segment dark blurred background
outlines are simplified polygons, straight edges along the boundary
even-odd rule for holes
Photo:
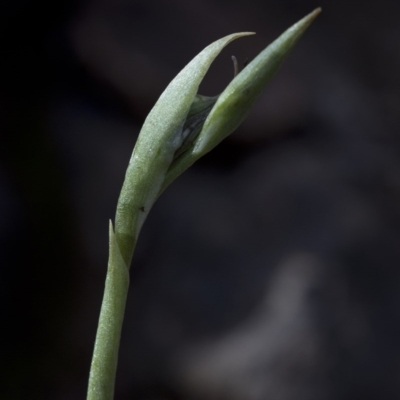
[[[285,63],[244,124],[233,135],[176,181],[154,208],[141,235],[131,271],[131,285],[121,346],[116,391],[116,400],[307,400],[400,399],[400,120],[400,3],[394,0],[368,1],[223,0],[159,1],[116,0],[70,1],[1,1],[0,152],[1,367],[0,398],[4,400],[84,400],[106,270],[108,246],[108,220],[113,217],[124,173],[140,127],[161,92],[182,67],[209,43],[232,32],[256,31],[258,35],[241,39],[228,46],[213,65],[199,92],[206,95],[217,95],[233,77],[232,53],[242,65],[292,24],[319,5],[323,11]]]

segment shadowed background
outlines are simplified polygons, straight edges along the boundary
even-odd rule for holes
[[[242,63],[252,58],[283,31],[318,5],[324,10],[289,57],[244,124],[218,148],[198,162],[167,190],[150,214],[140,237],[131,272],[131,286],[122,338],[116,392],[117,400],[332,400],[388,400],[400,397],[400,144],[399,135],[400,3],[394,0],[370,1],[206,1],[103,0],[58,2],[17,0],[0,2],[2,71],[0,79],[0,222],[1,398],[5,400],[67,400],[84,399],[106,270],[108,246],[108,220],[113,217],[124,173],[141,125],[163,89],[188,61],[211,42],[232,32],[255,31],[258,35],[238,40],[221,53],[201,87],[200,94],[216,95],[233,77],[232,54]]]

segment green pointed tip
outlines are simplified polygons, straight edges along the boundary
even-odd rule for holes
[[[319,7],[315,9],[309,14],[305,17],[303,18],[310,20],[310,24],[322,11],[322,9],[323,8]]]
[[[322,10],[318,8],[288,29],[264,50],[235,77],[220,96],[204,124],[203,129],[196,142],[193,152],[199,157],[208,152],[236,129],[245,118],[255,102],[277,71],[284,60],[307,29]]]
[[[264,50],[235,77],[219,97],[204,123],[201,131],[190,148],[176,158],[169,168],[160,193],[185,170],[197,160],[210,151],[237,128],[247,115],[254,103],[272,78],[294,46],[321,11],[321,8],[317,8],[287,30]],[[240,33],[240,36],[250,35],[250,32]]]
[[[282,36],[282,38],[285,34],[289,36],[289,35],[293,35],[293,38],[295,42],[302,36],[307,29],[321,12],[322,12],[322,8],[319,7],[314,10],[309,14],[296,23],[285,32]]]

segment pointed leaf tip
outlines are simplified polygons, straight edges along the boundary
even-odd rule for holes
[[[295,24],[290,28],[289,29],[297,29],[301,28],[304,32],[309,26],[316,18],[322,11],[322,7],[318,7]]]
[[[294,46],[321,11],[321,8],[317,8],[292,26],[266,48],[236,76],[221,94],[209,114],[191,149],[176,159],[168,171],[162,190],[193,163],[212,149],[239,126],[250,110],[252,106]]]
[[[252,106],[281,65],[284,60],[307,29],[322,10],[319,7],[296,23],[288,29],[265,49],[235,77],[219,97],[215,105],[204,124],[203,129],[195,146],[193,152],[202,155],[214,148],[217,144],[236,129],[247,115]]]

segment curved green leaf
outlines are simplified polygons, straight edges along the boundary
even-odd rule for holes
[[[322,9],[316,9],[286,31],[263,51],[236,76],[221,94],[209,114],[197,139],[193,144],[192,148],[187,151],[171,165],[163,185],[164,190],[172,181],[189,167],[197,160],[212,149],[237,128],[247,115],[253,105],[276,72],[288,54]]]
[[[227,44],[240,37],[253,34],[248,32],[229,35],[211,44],[200,53],[180,72],[164,91],[146,119],[139,136],[130,160],[122,190],[118,201],[115,226],[116,236],[125,262],[129,265],[138,233],[149,211],[157,197],[164,181],[165,175],[173,160],[175,153],[183,143],[182,128],[195,97],[201,82],[214,59]]]

